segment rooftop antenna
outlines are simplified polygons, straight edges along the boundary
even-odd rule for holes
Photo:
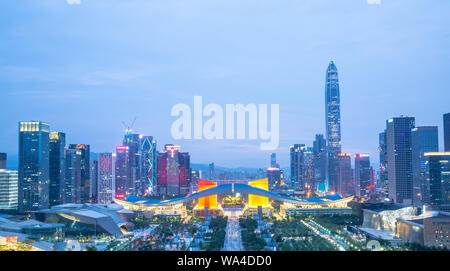
[[[136,117],[134,117],[134,119],[131,124],[132,125],[127,125],[123,120],[122,123],[125,129],[127,135],[131,133],[133,131],[132,129],[135,123],[136,119]]]

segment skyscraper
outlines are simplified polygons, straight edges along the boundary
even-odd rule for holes
[[[81,203],[81,175],[82,151],[75,149],[65,149],[65,183],[63,188],[62,199],[62,203]]]
[[[368,199],[370,195],[371,189],[371,175],[370,156],[367,154],[356,154],[355,157],[355,179],[354,177],[355,183],[355,192],[357,197],[362,198]]]
[[[327,160],[328,168],[327,172],[328,188],[335,186],[336,182],[335,178],[337,177],[336,172],[337,161],[336,157],[341,151],[341,129],[340,106],[340,95],[338,74],[338,70],[333,61],[331,61],[326,71],[325,94],[326,129],[327,155]]]
[[[444,148],[445,152],[450,152],[450,113],[447,113],[443,115],[443,120],[444,126],[443,124],[444,130]]]
[[[415,119],[412,117],[398,117],[389,119],[386,124],[387,154],[388,183],[389,193],[389,198],[397,203],[412,204],[413,187],[412,178],[412,158],[411,135],[411,131],[415,124]]]
[[[428,164],[429,184],[430,188],[429,197],[429,202],[433,209],[433,210],[450,211],[450,152],[429,152],[424,154],[428,159]]]
[[[325,181],[327,173],[327,160],[326,141],[322,134],[316,134],[315,139],[313,143],[314,165],[314,176],[316,185],[316,189],[320,191],[325,191]]]
[[[98,157],[96,153],[95,157],[97,158],[91,157],[91,167],[90,174],[91,172],[90,183],[90,188],[91,202],[93,203],[97,203],[98,201]]]
[[[305,191],[308,192],[314,193],[316,190],[315,174],[314,167],[314,156],[313,149],[310,147],[305,146],[301,148],[303,153],[304,159],[304,179]]]
[[[62,199],[64,185],[65,179],[65,143],[65,134],[60,132],[51,132],[49,136],[50,143],[49,144],[49,165],[50,187],[49,203],[51,207],[62,203],[61,199]]]
[[[277,166],[276,157],[276,153],[271,153],[270,160],[270,167],[272,167],[272,168]]]
[[[198,183],[201,178],[202,173],[201,170],[196,170],[192,169],[191,172],[191,193],[195,193],[198,192],[199,186],[198,188]]]
[[[3,169],[0,169],[0,210],[18,210],[18,171],[11,171]]]
[[[115,193],[114,189],[114,168],[113,153],[100,153],[98,157],[98,203],[102,203],[102,204],[114,202],[113,201]]]
[[[188,152],[180,152],[180,147],[170,144],[166,144],[164,149],[158,155],[158,180],[157,189],[159,195],[184,195],[189,192],[190,184],[190,157]]]
[[[337,180],[335,186],[332,191],[339,193],[339,194],[347,196],[354,195],[355,191],[355,187],[354,187],[352,175],[351,158],[350,154],[346,153],[341,153],[337,155],[337,171],[336,169]]]
[[[91,183],[90,176],[91,178],[90,170],[91,166],[90,157],[90,146],[86,144],[70,144],[69,149],[81,150],[81,170],[80,199],[81,203],[84,203],[91,202],[91,186],[90,188]]]
[[[215,165],[213,162],[209,164],[209,176],[210,180],[215,180],[216,178]]]
[[[290,146],[290,169],[291,187],[296,191],[305,191],[304,175],[305,171],[304,164],[305,166],[304,160],[304,156],[302,148],[302,147],[306,146],[303,144],[295,144],[292,146]]]
[[[417,127],[412,129],[411,133],[412,155],[413,183],[413,205],[417,207],[422,207],[423,204],[428,204],[429,194],[429,186],[427,174],[427,165],[428,157],[423,156],[425,152],[439,152],[438,141],[438,126],[424,126],[422,127]]]
[[[48,124],[40,121],[31,121],[27,122],[19,122],[19,209],[20,212],[32,211],[41,209],[45,209],[49,207],[49,134],[50,130]]]
[[[387,155],[386,134],[386,130],[383,131],[385,132],[380,133],[379,136],[379,150],[380,154],[379,158],[380,164],[379,169],[380,167],[380,173],[378,186],[381,190],[381,194],[385,197],[388,197],[388,181],[387,160]]]
[[[128,133],[124,136],[123,145],[128,147],[128,157],[127,168],[129,179],[130,185],[130,189],[132,188],[132,191],[130,190],[130,193],[136,195],[141,195],[141,181],[139,168],[141,140],[141,136],[138,134],[134,134]]]
[[[130,162],[129,155],[130,155],[128,146],[116,146],[115,173],[115,198],[122,198],[134,194],[134,183],[131,178],[130,166],[128,166],[129,160]]]
[[[7,154],[5,153],[0,153],[0,169],[6,169],[7,165]]]
[[[140,172],[141,184],[140,189],[141,189],[140,193],[142,194],[153,193],[156,186],[157,180],[157,143],[155,139],[151,136],[142,136],[140,144]]]

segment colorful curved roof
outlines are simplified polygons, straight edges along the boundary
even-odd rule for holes
[[[290,203],[297,205],[306,204],[316,204],[324,203],[324,204],[343,199],[343,197],[337,193],[321,197],[309,198],[294,198],[282,195],[245,184],[239,183],[226,183],[228,184],[223,184],[191,194],[187,196],[179,198],[166,200],[148,199],[143,198],[132,195],[128,196],[125,201],[130,203],[147,205],[152,206],[174,205],[192,201],[196,199],[213,195],[224,194],[232,194],[234,193],[249,194],[267,197],[274,200]]]

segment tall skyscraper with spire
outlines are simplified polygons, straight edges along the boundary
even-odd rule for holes
[[[338,74],[338,70],[333,61],[331,61],[327,69],[326,74],[325,90],[326,134],[328,164],[327,177],[327,184],[326,186],[327,190],[336,191],[338,186],[337,181],[336,169],[337,165],[337,156],[341,151],[341,135],[340,102],[340,95]]]

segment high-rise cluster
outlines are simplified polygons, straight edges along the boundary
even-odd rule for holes
[[[35,211],[66,203],[111,203],[115,198],[122,199],[131,195],[141,196],[158,195],[185,195],[191,191],[191,174],[189,153],[179,153],[179,147],[171,145],[166,145],[164,150],[158,154],[156,147],[156,141],[153,137],[133,134],[128,128],[121,146],[117,146],[114,152],[93,153],[89,144],[66,144],[66,133],[51,131],[48,123],[37,121],[20,121],[19,126],[19,171],[6,171],[6,154],[0,153],[0,210],[17,210],[21,212]],[[156,167],[159,159],[161,168]]]

